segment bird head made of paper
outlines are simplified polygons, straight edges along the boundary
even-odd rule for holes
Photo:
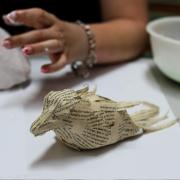
[[[56,127],[63,128],[68,128],[72,126],[71,123],[73,122],[68,123],[69,121],[69,115],[72,108],[79,102],[81,98],[78,92],[68,89],[66,89],[62,91],[53,92],[53,91],[49,93],[48,94],[44,99],[43,113],[42,114],[33,124],[31,128],[31,130],[35,136],[42,134],[50,130],[54,130],[58,128]]]
[[[96,92],[94,91],[89,92],[88,86],[79,90],[75,91],[76,90],[66,89],[61,91],[51,92],[44,98],[44,104],[43,111],[39,118],[32,124],[31,128],[31,132],[36,136],[41,135],[48,131],[53,130],[60,141],[68,146],[78,150],[84,150],[93,149],[109,145],[133,136],[139,135],[146,131],[153,131],[166,128],[172,125],[176,122],[175,120],[171,121],[165,121],[163,120],[168,119],[167,115],[162,117],[158,116],[159,114],[159,109],[156,105],[146,102],[117,102],[101,96],[96,95]]]

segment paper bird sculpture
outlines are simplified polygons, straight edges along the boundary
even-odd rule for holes
[[[130,137],[136,136],[141,134],[146,131],[153,131],[166,128],[174,124],[176,120],[168,121],[163,124],[159,122],[167,118],[166,116],[162,117],[158,116],[159,112],[159,108],[157,106],[147,102],[117,102],[101,96],[96,95],[96,91],[89,92],[88,86],[79,90],[75,90],[67,89],[61,91],[51,92],[44,98],[44,104],[43,111],[39,118],[32,124],[31,128],[31,132],[36,136],[41,135],[51,130],[54,131],[57,137],[60,141],[68,146],[73,148],[77,150],[88,150],[98,148],[112,144]],[[132,111],[133,107],[138,110],[134,110]]]

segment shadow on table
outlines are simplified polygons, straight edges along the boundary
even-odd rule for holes
[[[11,89],[5,91],[3,92],[10,91],[17,91],[22,89],[26,90],[23,92],[25,93],[21,100],[19,105],[17,100],[19,97],[11,99],[6,103],[8,104],[3,104],[3,108],[9,107],[20,106],[23,104],[24,109],[33,109],[42,108],[43,98],[51,91],[57,91],[62,90],[66,88],[74,88],[79,85],[88,84],[97,78],[109,73],[119,68],[122,66],[129,64],[125,62],[126,63],[122,63],[107,65],[101,65],[93,68],[90,72],[90,78],[86,79],[85,79],[75,76],[75,74],[71,71],[63,73],[60,71],[59,73],[51,74],[46,76],[42,76],[38,77],[34,75],[33,79],[30,81],[28,81],[23,84],[16,86]],[[38,88],[36,90],[36,86],[33,87],[34,84],[38,84]],[[30,89],[34,87],[33,91]]]
[[[90,78],[86,79],[85,79],[75,76],[73,72],[71,71],[70,71],[59,76],[55,76],[48,77],[44,79],[34,79],[35,83],[37,83],[41,84],[41,86],[31,99],[27,99],[24,105],[25,105],[26,108],[29,108],[34,107],[32,108],[40,107],[42,106],[42,102],[44,97],[51,91],[58,91],[67,88],[73,88],[81,84],[87,84],[92,81],[99,77],[109,73],[119,68],[123,65],[125,65],[128,63],[121,63],[123,64],[118,64],[110,65],[98,66],[94,68],[90,71]]]
[[[0,92],[3,92],[10,91],[8,92],[12,91],[16,91],[20,89],[24,89],[29,88],[27,87],[31,84],[31,80],[28,80],[24,82],[14,86],[8,89],[0,89]]]
[[[76,164],[76,163],[80,163],[86,161],[92,160],[95,158],[99,158],[99,157],[104,155],[109,152],[115,150],[121,151],[121,149],[132,149],[136,146],[135,145],[133,142],[134,140],[135,142],[138,137],[139,139],[141,135],[140,135],[133,137],[129,138],[124,141],[118,142],[114,144],[104,147],[98,149],[82,151],[77,151],[66,146],[59,141],[57,140],[42,156],[31,164],[31,168],[34,169],[40,167],[48,166],[53,167],[62,167],[66,168],[68,166],[72,166]]]
[[[174,114],[178,117],[180,117],[179,107],[180,105],[180,83],[178,83],[172,80],[167,77],[162,73],[161,72],[155,65],[151,65],[153,66],[150,66],[150,70],[154,77],[158,83],[167,100],[171,107],[174,112]]]

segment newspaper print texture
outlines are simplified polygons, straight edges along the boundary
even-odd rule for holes
[[[76,90],[67,89],[60,91],[53,91],[47,94],[44,99],[43,111],[39,118],[32,124],[31,128],[31,132],[36,136],[44,134],[48,131],[53,130],[60,141],[70,147],[77,150],[87,150],[99,148],[105,146],[124,140],[124,139],[142,134],[145,131],[153,131],[166,128],[174,124],[176,121],[170,121],[156,126],[157,123],[167,118],[167,116],[159,117],[159,109],[156,105],[146,102],[117,102],[101,96],[96,95],[96,91],[89,92],[88,86],[79,90],[75,91]],[[130,113],[127,110],[142,105],[141,109],[136,112]]]

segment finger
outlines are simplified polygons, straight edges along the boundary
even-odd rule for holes
[[[9,37],[10,38],[5,39],[3,44],[7,49],[9,46],[7,47],[6,46],[7,43],[10,44],[10,48],[11,48],[16,47],[21,47],[26,45],[27,44],[37,43],[38,42],[47,40],[52,39],[62,39],[62,36],[60,32],[54,32],[52,28],[46,28],[48,29],[40,30],[33,30],[33,31],[18,35]]]
[[[56,17],[53,15],[39,8],[32,8],[30,9],[18,10],[10,12],[10,13],[4,16],[5,18],[9,19],[10,23],[11,24],[20,23],[27,26],[39,29],[40,28],[48,27],[52,25],[56,21]]]
[[[54,62],[58,61],[58,60],[62,53],[52,53],[54,54],[49,54],[50,61],[51,60],[54,64]]]
[[[10,14],[6,15],[3,15],[2,18],[4,20],[5,24],[12,26],[19,26],[24,24],[17,22],[12,19]]]
[[[2,17],[3,21],[4,19],[5,24],[10,25],[11,25],[9,18],[8,19],[5,15],[3,16]]]
[[[53,53],[62,52],[63,48],[63,45],[61,41],[59,40],[48,40],[46,41],[45,41],[38,43],[28,45],[23,48],[22,51],[25,55],[33,55],[46,53],[50,54],[48,53]]]
[[[64,54],[62,54],[60,59],[54,63],[50,64],[43,65],[41,68],[41,71],[44,73],[50,73],[55,72],[63,68],[67,63],[67,56]]]

